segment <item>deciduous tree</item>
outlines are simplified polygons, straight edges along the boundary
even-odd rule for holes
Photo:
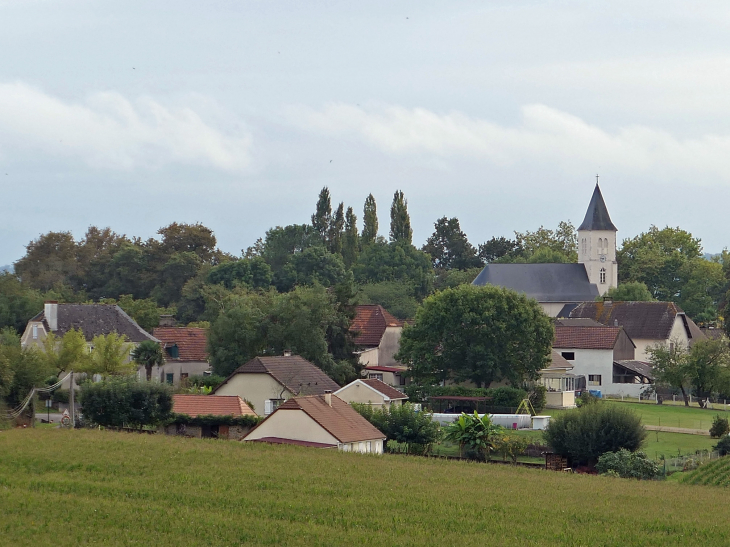
[[[397,190],[394,194],[390,212],[391,223],[390,224],[390,242],[404,243],[410,245],[412,241],[412,231],[407,206],[407,202],[402,191]]]
[[[434,225],[435,231],[428,239],[422,250],[430,255],[434,266],[438,270],[445,270],[456,269],[463,270],[481,265],[481,262],[477,255],[476,249],[469,243],[466,234],[461,230],[458,218],[441,217]]]

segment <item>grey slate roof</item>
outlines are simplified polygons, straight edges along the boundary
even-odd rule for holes
[[[612,222],[598,185],[596,184],[586,215],[578,230],[603,230],[618,231]]]
[[[270,375],[290,392],[295,395],[323,395],[325,390],[336,391],[341,388],[318,367],[302,357],[297,355],[289,356],[272,356],[256,357],[239,367],[221,384],[212,392],[214,393],[231,378],[238,374],[261,373]]]
[[[53,332],[58,336],[62,336],[71,329],[81,330],[89,343],[95,336],[108,334],[112,332],[126,336],[127,340],[134,343],[138,343],[146,340],[159,341],[141,328],[138,324],[117,305],[89,304],[57,304],[57,329]],[[42,321],[47,330],[51,330],[45,317],[45,312],[41,312],[30,321]]]
[[[653,369],[651,364],[645,362],[633,360],[618,360],[613,362],[614,363],[630,371],[638,374],[652,380],[654,379]]]
[[[589,282],[584,264],[552,264],[488,264],[471,284],[481,286],[490,284],[507,288],[523,293],[539,302],[571,302],[592,301],[599,294],[596,285]]]

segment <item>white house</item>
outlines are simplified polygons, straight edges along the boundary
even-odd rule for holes
[[[392,406],[399,406],[408,399],[408,396],[392,387],[379,380],[373,379],[358,379],[341,388],[334,393],[336,396],[348,403],[358,403],[369,404],[375,407],[382,408],[389,408]]]

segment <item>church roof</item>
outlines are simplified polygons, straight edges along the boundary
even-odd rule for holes
[[[600,190],[597,183],[584,219],[578,230],[603,230],[618,231],[614,225],[611,220]]]
[[[595,284],[590,283],[584,264],[545,263],[547,264],[488,264],[471,284],[479,286],[490,284],[507,288],[523,293],[539,302],[578,302],[594,300],[599,293]]]

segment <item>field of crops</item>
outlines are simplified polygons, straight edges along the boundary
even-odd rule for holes
[[[702,465],[697,469],[687,473],[683,473],[680,481],[684,484],[722,486],[726,487],[730,485],[730,457],[725,457]]]
[[[726,545],[730,543],[730,511],[721,489],[662,482],[643,482],[405,456],[371,456],[298,448],[97,431],[25,430],[0,432],[0,543],[7,545],[87,544],[92,545],[400,545]]]

